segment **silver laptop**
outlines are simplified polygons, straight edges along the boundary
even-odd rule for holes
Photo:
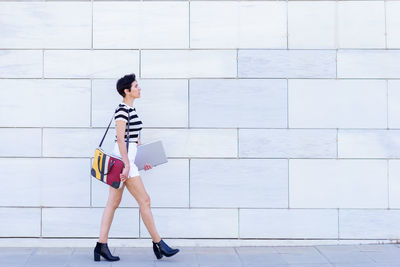
[[[142,144],[138,146],[137,147],[137,151],[134,164],[138,167],[139,170],[143,170],[146,163],[150,164],[153,167],[168,162],[163,146],[162,142],[160,139],[159,141],[155,141],[150,143]]]

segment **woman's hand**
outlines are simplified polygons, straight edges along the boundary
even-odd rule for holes
[[[151,165],[146,163],[144,166],[144,170],[146,171],[152,168],[152,166]]]
[[[125,165],[125,166],[121,174],[120,173],[120,178],[122,182],[125,182],[128,178],[130,166]]]

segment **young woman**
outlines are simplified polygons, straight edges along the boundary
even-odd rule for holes
[[[156,229],[151,210],[150,202],[150,198],[145,189],[137,167],[134,163],[138,144],[140,145],[139,133],[142,129],[142,123],[139,119],[135,109],[133,103],[136,98],[140,98],[140,93],[141,89],[136,80],[135,74],[129,74],[119,79],[116,85],[118,93],[124,98],[118,106],[115,113],[116,129],[116,139],[113,154],[121,157],[125,165],[120,177],[123,184],[119,190],[109,186],[109,195],[107,203],[103,213],[100,230],[100,236],[98,241],[94,250],[94,260],[99,261],[101,256],[110,261],[116,261],[120,259],[118,256],[113,256],[110,252],[107,243],[108,234],[114,215],[116,209],[119,205],[121,200],[125,185],[138,203],[141,216],[146,227],[151,236],[153,245],[153,250],[158,260],[164,255],[168,257],[175,255],[180,250],[170,248],[161,238]],[[129,134],[129,147],[127,152],[126,143],[127,134]],[[146,171],[152,168],[151,164],[146,164],[144,168]],[[129,122],[129,133],[126,129]],[[128,122],[128,110],[130,121]]]

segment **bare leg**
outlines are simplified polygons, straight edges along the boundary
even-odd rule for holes
[[[138,203],[140,212],[144,223],[146,227],[154,242],[159,242],[161,239],[156,229],[153,217],[151,210],[150,202],[150,198],[146,191],[140,176],[131,177],[126,180],[125,183],[128,190],[134,197]]]
[[[112,223],[115,211],[118,207],[120,203],[122,198],[122,195],[125,185],[124,183],[119,189],[116,189],[110,186],[109,185],[110,188],[108,200],[105,208],[103,212],[100,229],[100,233],[99,240],[98,242],[103,243],[107,243],[109,231]]]

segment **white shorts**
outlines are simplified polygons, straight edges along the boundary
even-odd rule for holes
[[[137,150],[137,143],[133,142],[129,142],[128,156],[130,164],[130,168],[128,178],[129,178],[141,175],[139,173],[138,167],[134,164],[135,159]],[[113,154],[117,156],[121,157],[120,150],[119,152],[119,147],[117,142],[116,141],[114,146],[113,153]],[[126,143],[123,144],[126,146]]]

